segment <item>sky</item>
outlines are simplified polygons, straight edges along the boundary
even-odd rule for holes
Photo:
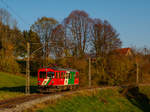
[[[83,10],[87,12],[91,18],[99,18],[102,20],[108,20],[110,23],[116,30],[120,35],[119,37],[123,43],[123,47],[139,47],[137,48],[144,47],[149,47],[150,49],[150,0],[0,0],[0,8],[4,8],[8,10],[17,21],[18,23],[18,27],[22,30],[28,30],[33,23],[39,18],[43,16],[49,17],[53,17],[61,23],[65,17],[66,18],[73,10]],[[1,1],[5,1],[6,5],[5,3]]]

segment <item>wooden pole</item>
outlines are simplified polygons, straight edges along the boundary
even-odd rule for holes
[[[91,87],[91,58],[89,58],[89,87]]]
[[[47,68],[47,46],[48,48],[47,43],[46,41],[45,50],[45,65]]]
[[[136,69],[137,67],[136,74],[136,83],[138,86],[139,82],[139,66],[137,60],[136,63]]]
[[[30,94],[30,45],[28,41],[27,44],[27,54],[26,67],[26,94]]]

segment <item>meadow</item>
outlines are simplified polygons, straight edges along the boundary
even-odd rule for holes
[[[25,89],[26,79],[24,75],[15,75],[10,73],[0,72],[0,100],[2,100],[16,97],[20,96],[25,95]],[[35,77],[31,77],[30,84],[31,82],[31,93],[34,93],[36,91],[36,87],[37,81]]]
[[[149,97],[150,99],[150,87],[146,87],[148,86],[145,87],[133,88],[130,90],[124,95],[120,92],[122,90],[120,89],[109,89],[96,91],[90,92],[81,92],[74,95],[69,96],[65,96],[61,99],[56,101],[46,102],[43,104],[36,106],[39,108],[35,109],[32,109],[33,112],[149,112],[150,110]]]

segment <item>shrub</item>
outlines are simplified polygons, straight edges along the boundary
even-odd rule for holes
[[[20,72],[20,70],[19,66],[14,57],[15,56],[9,56],[3,55],[5,54],[1,52],[0,55],[1,53],[0,57],[0,61],[1,59],[0,64],[0,70],[5,72],[16,73]]]

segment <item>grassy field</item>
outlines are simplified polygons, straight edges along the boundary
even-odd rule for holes
[[[39,104],[34,108],[28,111],[41,112],[150,112],[150,103],[149,105],[150,99],[150,87],[148,86],[143,86],[138,88],[134,88],[130,90],[125,94],[120,93],[121,89],[109,89],[91,92],[82,92],[67,96],[65,96],[60,99],[56,101],[48,101],[44,103],[40,104]],[[24,95],[25,91],[25,77],[21,75],[17,75],[6,73],[0,72],[0,100],[16,97]],[[37,80],[36,78],[31,77],[31,91],[32,93],[36,92],[36,88]]]
[[[25,77],[21,75],[16,75],[8,73],[0,72],[0,100],[6,99],[18,96],[24,95],[25,89],[25,84],[26,80],[25,82]],[[31,92],[34,92],[36,88],[37,81],[36,78],[31,77]]]
[[[118,89],[112,89],[102,90],[94,92],[88,93],[90,92],[83,92],[75,95],[69,96],[67,96],[54,103],[48,102],[45,103],[45,105],[43,104],[38,106],[42,109],[36,109],[33,111],[40,112],[150,112],[150,107],[149,100],[145,94],[145,93],[149,94],[150,92],[150,87],[141,87],[140,89],[130,90],[129,91],[125,96],[120,93]],[[43,107],[41,106],[43,105]]]

